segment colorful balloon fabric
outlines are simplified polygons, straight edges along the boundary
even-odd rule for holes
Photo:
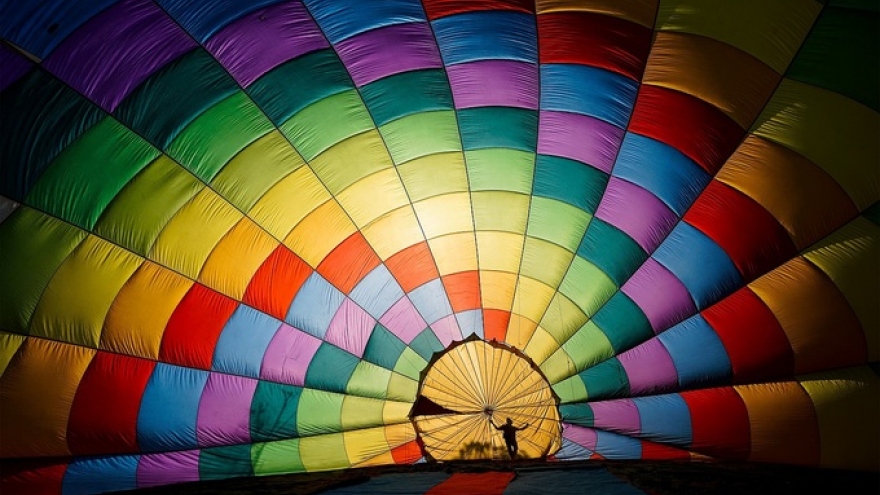
[[[445,458],[506,458],[502,433],[491,427],[511,418],[520,431],[522,457],[544,457],[548,462],[590,459],[720,459],[877,471],[880,467],[880,36],[878,2],[865,0],[252,0],[10,0],[0,3],[0,446],[3,493],[89,494],[203,480],[430,461],[433,440]]]

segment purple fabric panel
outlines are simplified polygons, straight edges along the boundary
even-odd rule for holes
[[[141,488],[200,480],[199,471],[199,450],[189,450],[164,453],[142,455],[139,460],[136,477],[137,481],[137,487]]]
[[[444,347],[448,347],[451,342],[458,340],[462,340],[462,335],[455,314],[451,314],[435,322],[431,326],[432,330]]]
[[[30,70],[33,65],[29,60],[4,45],[0,45],[0,92],[12,84]]]
[[[376,323],[375,319],[350,299],[346,299],[340,307],[331,322],[324,340],[357,356],[362,357],[372,330]]]
[[[169,17],[154,3],[148,0],[123,0],[86,23],[67,38],[44,60],[43,67],[108,111],[113,111],[120,101],[153,72],[196,46],[195,42]]]
[[[647,317],[656,334],[687,318],[696,312],[696,307],[687,289],[679,279],[653,258],[649,258],[623,286],[622,291],[627,295],[640,307]]]
[[[338,53],[358,87],[390,75],[413,70],[442,67],[442,61],[431,30],[427,23],[405,23],[368,31],[343,41],[336,46]]]
[[[659,199],[647,190],[617,177],[612,176],[597,211],[596,216],[621,230],[630,236],[647,252],[652,253],[673,228],[678,219],[675,213],[671,210]]]
[[[257,384],[256,380],[238,376],[219,373],[210,373],[199,406],[197,421],[197,439],[200,447],[206,447],[245,443],[250,443],[249,425],[250,419],[250,407]]]
[[[564,112],[543,111],[540,114],[538,152],[547,155],[559,156],[583,162],[606,173],[610,173],[625,131],[605,121],[584,115]]]
[[[594,426],[597,428],[610,430],[621,433],[632,435],[640,433],[640,417],[638,409],[631,399],[623,399],[589,403],[594,415]]]
[[[227,26],[205,43],[206,49],[211,52],[241,85],[246,87],[271,69],[287,61],[309,52],[328,47],[329,43],[301,2],[284,2],[247,15]]]
[[[669,353],[659,340],[655,338],[623,353],[618,358],[625,370],[629,381],[631,395],[642,395],[661,390],[666,390],[677,385],[677,373]]]
[[[486,106],[504,106],[531,109],[537,109],[539,98],[539,80],[538,69],[536,65],[516,61],[494,60],[485,60],[449,66],[447,70],[456,108],[468,108]]]
[[[423,330],[427,327],[427,324],[415,308],[409,298],[403,297],[394,304],[380,319],[380,323],[390,331],[401,339],[404,343],[408,344]]]
[[[596,451],[597,440],[598,436],[595,430],[574,425],[566,424],[564,426],[563,437],[592,451]]]
[[[321,344],[321,340],[284,323],[276,333],[269,345],[263,359],[260,375],[261,379],[265,379],[293,385],[303,385],[308,366]]]

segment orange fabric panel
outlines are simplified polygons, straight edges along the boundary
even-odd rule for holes
[[[502,495],[515,476],[515,472],[487,472],[483,473],[456,473],[443,482],[426,492],[426,495]]]
[[[303,260],[283,245],[277,247],[257,271],[249,284],[242,301],[280,320],[284,320],[290,305],[297,292],[312,272],[312,268]]]
[[[481,299],[480,294],[479,273],[476,271],[465,271],[441,277],[450,301],[454,312],[458,312],[475,309],[479,308]]]
[[[386,266],[405,292],[409,292],[429,281],[439,277],[436,265],[426,241],[411,246],[395,254],[386,260]]]
[[[391,451],[392,456],[396,464],[413,464],[422,457],[422,452],[417,442],[414,440],[394,448]]]
[[[736,386],[735,390],[742,397],[748,411],[751,435],[751,450],[747,460],[761,462],[782,462],[814,466],[819,465],[820,458],[819,443],[820,439],[818,421],[812,400],[803,388],[796,381],[753,385]]]
[[[505,341],[506,334],[510,318],[510,312],[501,310],[491,309],[484,309],[483,313],[484,321],[484,330],[485,340],[492,340]]]
[[[317,271],[331,283],[345,294],[349,293],[366,274],[379,265],[381,261],[360,232],[355,232],[341,243],[319,264]]]

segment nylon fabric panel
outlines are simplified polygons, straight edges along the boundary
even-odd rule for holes
[[[101,0],[90,2],[86,5],[77,5],[75,9],[68,3],[62,0],[51,2],[51,9],[44,5],[38,6],[29,6],[20,10],[3,11],[7,21],[3,26],[2,33],[3,37],[13,40],[18,45],[26,49],[38,57],[43,58],[72,32],[83,24],[90,18],[114,2],[107,0]],[[57,24],[60,31],[48,32],[43,26]],[[63,23],[56,22],[63,19]]]
[[[163,334],[159,357],[161,361],[204,370],[210,370],[216,344],[223,327],[235,309],[237,303],[223,295],[199,284],[194,284],[175,309],[170,318]]]
[[[417,113],[453,109],[453,102],[446,74],[438,69],[421,69],[405,72],[383,78],[361,87],[360,91],[366,105],[378,127],[403,117]],[[405,95],[405,98],[398,98],[399,95]]]
[[[551,288],[557,286],[567,267],[571,262],[574,256],[572,252],[555,244],[531,237],[526,236],[522,258],[519,270],[522,275],[540,281]]]
[[[468,178],[462,153],[442,153],[418,158],[404,164],[399,164],[397,169],[410,197],[412,202],[447,193],[468,191]]]
[[[471,191],[507,191],[528,194],[532,187],[535,158],[534,153],[502,148],[488,148],[477,150],[471,150],[464,153],[467,166],[467,177]]]
[[[2,376],[8,367],[11,361],[27,338],[27,336],[8,333],[4,331],[0,331],[0,378]]]
[[[509,232],[521,235],[525,234],[530,200],[529,196],[515,193],[495,191],[480,191],[471,194],[474,215],[475,229],[479,231],[498,231]]]
[[[527,318],[531,321],[530,326],[537,326],[537,321],[544,310],[550,303],[555,294],[555,290],[540,281],[524,276],[520,276],[517,281],[517,291],[514,296],[511,308],[513,314]],[[514,326],[512,317],[508,332],[509,333]],[[523,292],[530,294],[528,300],[522,296]],[[516,327],[520,327],[518,318]]]
[[[491,0],[487,2],[482,2],[478,5],[471,2],[458,0],[426,0],[422,2],[429,19],[432,20],[442,17],[466,12],[488,10],[518,11],[523,12],[534,12],[533,2],[526,0]]]
[[[506,272],[492,271],[481,269],[480,274],[482,305],[484,309],[493,309],[507,311],[512,307],[516,277],[514,273]]]
[[[571,300],[587,315],[594,315],[604,303],[610,299],[619,288],[610,278],[595,265],[580,257],[574,257],[559,287],[559,292]]]
[[[337,199],[356,225],[365,226],[387,213],[405,206],[408,202],[408,198],[399,177],[393,168],[388,168],[361,179],[337,195]]]
[[[292,301],[301,286],[312,272],[311,268],[300,258],[291,252],[284,246],[278,246],[266,259],[258,269],[249,283],[244,295],[242,302],[250,305],[278,319],[283,320]]]
[[[381,262],[360,233],[356,232],[336,247],[322,262],[317,268],[318,272],[347,295],[361,279]]]
[[[347,0],[340,4],[319,0],[306,0],[305,3],[315,18],[321,25],[330,41],[335,44],[362,32],[385,26],[425,21],[424,13],[418,4],[410,0],[394,0],[383,3],[368,11],[360,11],[354,8],[359,3],[355,1]]]
[[[297,224],[311,212],[327,202],[331,197],[329,193],[312,170],[307,167],[300,167],[276,183],[267,191],[263,195],[251,209],[248,214],[254,221],[275,237],[281,239],[285,238]]]
[[[312,168],[331,194],[337,194],[360,179],[379,171],[393,166],[389,155],[382,142],[380,134],[375,130],[369,130],[358,135],[350,137],[336,144],[313,159],[308,159]]]
[[[693,438],[689,447],[693,450],[711,456],[722,456],[735,460],[745,460],[749,454],[751,442],[751,430],[747,408],[743,399],[731,386],[690,391],[686,391],[681,394],[687,404],[691,415]]]
[[[196,452],[165,454],[161,451],[193,449],[198,446],[197,431],[197,419],[199,402],[207,384],[209,373],[205,371],[171,365],[163,363],[157,363],[144,391],[139,411],[137,428],[138,444],[142,451],[151,452],[161,452],[153,458],[154,462],[169,464],[164,466],[154,466],[153,470],[158,471],[162,467],[174,474],[173,464],[183,461],[179,456],[190,456]],[[149,463],[140,468],[150,470]],[[148,461],[148,457],[140,462]]]
[[[156,2],[171,16],[198,41],[202,43],[221,27],[249,12],[266,6],[274,2],[272,0],[260,0],[246,6],[235,4],[221,4],[211,8],[189,0],[160,0]]]
[[[438,196],[412,204],[427,239],[430,239],[453,233],[473,231],[473,220],[471,208],[470,195],[466,193],[454,193]]]
[[[383,261],[400,252],[420,242],[424,242],[425,238],[412,208],[404,206],[382,216],[372,223],[361,230],[364,236],[376,253]]]
[[[447,152],[460,151],[462,147],[454,111],[432,111],[406,116],[383,125],[379,129],[394,163],[404,163],[426,155]]]
[[[332,250],[357,229],[338,203],[333,200],[328,200],[320,206],[310,211],[284,239],[284,244],[311,266],[316,268],[320,263]]]
[[[478,266],[475,235],[471,233],[463,233],[459,234],[452,234],[429,240],[428,243],[435,257],[439,272],[442,276],[457,273],[477,270]]]
[[[653,26],[657,5],[656,0],[592,0],[588,3],[577,0],[536,0],[536,13],[543,14],[558,11],[579,11],[600,13],[612,17],[622,18],[642,25],[649,28]]]
[[[551,242],[572,252],[576,251],[592,217],[589,213],[564,203],[537,197],[532,199],[530,206],[527,235]]]
[[[306,161],[311,161],[317,156],[334,145],[373,128],[373,123],[357,91],[352,89],[329,96],[307,106],[281,125],[280,130],[289,139]]]
[[[199,275],[199,282],[235,299],[240,300],[244,295],[247,285],[263,262],[278,245],[278,241],[272,238],[248,219],[243,219],[232,227],[216,246],[207,259]]]

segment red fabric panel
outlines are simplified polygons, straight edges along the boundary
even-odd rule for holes
[[[717,108],[698,98],[673,90],[651,85],[642,85],[639,94],[630,124],[629,130],[665,143],[675,148],[693,160],[710,174],[715,174],[738,146],[745,132],[737,123]]]
[[[702,313],[706,321],[712,326],[724,345],[731,362],[734,383],[745,383],[758,380],[792,376],[794,368],[794,354],[784,331],[772,312],[751,289],[744,287]]]
[[[622,19],[605,15],[583,12],[544,13],[538,16],[539,60],[541,64],[556,63],[565,63],[587,65],[604,69],[621,74],[634,80],[640,80],[644,71],[651,43],[652,31],[644,26]]]
[[[58,460],[31,459],[23,460],[16,460],[4,459],[0,464],[0,494],[7,495],[60,495],[62,491],[62,481],[67,468],[67,463],[58,463]]]
[[[731,258],[747,282],[752,280],[790,259],[798,253],[787,232],[770,213],[759,204],[739,191],[719,181],[713,180],[698,198],[683,218],[686,222],[698,229],[716,242]]]
[[[515,476],[515,472],[487,472],[483,473],[455,473],[446,480],[426,492],[426,495],[502,495]]]
[[[421,242],[405,249],[390,257],[386,262],[386,266],[401,286],[405,292],[409,292],[429,281],[439,277],[435,262],[428,246],[427,242]]]
[[[304,261],[285,246],[279,246],[263,263],[250,282],[243,298],[243,302],[263,312],[283,321],[296,294],[302,285],[312,272],[311,267]]]
[[[494,10],[515,11],[530,13],[534,12],[534,0],[482,0],[478,2],[471,0],[423,0],[422,3],[430,21],[439,18],[465,12]]]
[[[99,351],[88,367],[77,390],[71,410],[67,436],[68,446],[74,455],[117,453],[134,453],[139,451],[137,440],[137,420],[143,392],[155,366],[155,361]]]
[[[318,266],[317,271],[336,287],[345,294],[349,294],[362,278],[382,262],[369,245],[366,240],[360,232],[355,232],[333,250]]]
[[[690,454],[688,451],[675,447],[649,441],[641,440],[642,458],[644,460],[690,460]]]
[[[750,427],[747,409],[742,399],[732,387],[685,391],[681,395],[688,406],[691,418],[692,434],[691,450],[722,459],[745,460],[750,452]]]
[[[485,309],[483,312],[485,340],[491,340],[504,341],[506,337],[506,333],[510,318],[510,312],[501,310],[489,309]]]
[[[414,440],[392,449],[391,453],[394,460],[395,464],[412,464],[419,460],[422,456],[421,450],[417,442]]]
[[[195,368],[210,370],[215,347],[220,333],[237,306],[237,302],[200,284],[194,284],[173,313],[164,332],[159,358],[164,362]]]
[[[453,274],[442,277],[442,281],[450,300],[453,311],[457,313],[463,311],[476,309],[480,307],[481,301],[479,278],[479,273],[476,271],[467,271]]]

